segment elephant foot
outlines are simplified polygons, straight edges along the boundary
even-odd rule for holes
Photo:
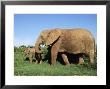
[[[42,64],[42,60],[38,63],[41,64]]]
[[[82,59],[80,56],[79,61],[78,65],[79,63],[79,65],[84,63],[83,57]]]
[[[64,61],[65,65],[70,65],[70,64],[66,55],[64,54],[62,54],[62,57]]]
[[[29,64],[32,64],[32,62],[29,62]]]
[[[39,60],[36,60],[36,64],[42,64],[42,60],[38,61]]]
[[[32,57],[29,57],[29,63],[32,64]]]
[[[29,61],[30,64],[32,64],[32,61]]]
[[[65,64],[65,67],[70,67],[70,62],[69,64]]]
[[[93,65],[94,63],[94,61],[92,60],[90,60],[90,64]]]
[[[94,50],[91,50],[89,55],[90,63],[90,64],[94,64]]]
[[[35,64],[38,64],[38,60],[36,60]]]
[[[57,63],[55,62],[51,62],[51,65],[55,65]]]
[[[53,56],[55,57],[52,57],[51,61],[51,65],[55,65],[56,63],[56,57],[58,56]]]

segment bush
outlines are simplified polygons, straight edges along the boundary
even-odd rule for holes
[[[45,59],[47,54],[48,54],[48,47],[43,47],[45,48],[41,48],[42,55],[41,53],[42,59]]]

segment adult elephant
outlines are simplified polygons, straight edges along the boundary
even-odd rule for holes
[[[84,29],[78,28],[74,29],[56,29],[45,31],[42,32],[40,38],[41,36],[41,41],[43,41],[46,45],[47,46],[51,46],[51,64],[55,64],[56,62],[56,60],[58,52],[59,52],[63,53],[61,54],[63,59],[65,63],[65,64],[69,64],[68,58],[66,54],[64,53],[66,52],[71,54],[84,54],[89,56],[90,63],[93,64],[94,62],[94,57],[95,53],[94,55],[95,49],[95,42],[94,38],[90,32]],[[79,62],[82,63],[83,61],[83,56],[81,55],[79,58]]]

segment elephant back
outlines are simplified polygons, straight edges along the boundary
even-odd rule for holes
[[[62,43],[60,49],[61,51],[62,49],[68,52],[76,54],[79,53],[88,53],[90,50],[91,49],[94,47],[94,39],[92,35],[88,30],[78,28],[76,29],[70,29],[64,30],[62,36],[61,35],[62,39]]]

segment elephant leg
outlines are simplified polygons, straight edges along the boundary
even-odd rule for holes
[[[42,64],[42,60],[40,60],[39,64]]]
[[[41,53],[38,54],[39,64],[42,64],[42,57]]]
[[[36,64],[38,64],[38,60],[36,58]]]
[[[54,45],[51,50],[51,64],[56,64],[56,62],[58,51],[56,47]]]
[[[89,55],[90,63],[90,64],[94,64],[94,50],[91,50]]]
[[[29,57],[29,63],[32,64],[32,57]]]
[[[79,63],[77,64],[83,64],[84,62],[83,58],[81,56],[79,59]]]
[[[36,64],[39,64],[40,60],[40,59],[39,55],[41,54],[37,53],[35,55],[36,60]]]
[[[58,53],[51,52],[51,64],[56,64],[57,54]]]
[[[62,58],[63,58],[65,64],[68,65],[70,64],[66,55],[64,54],[62,54]]]
[[[60,45],[58,41],[57,43],[54,44],[51,49],[51,64],[56,64],[57,54],[58,54],[59,46]]]

